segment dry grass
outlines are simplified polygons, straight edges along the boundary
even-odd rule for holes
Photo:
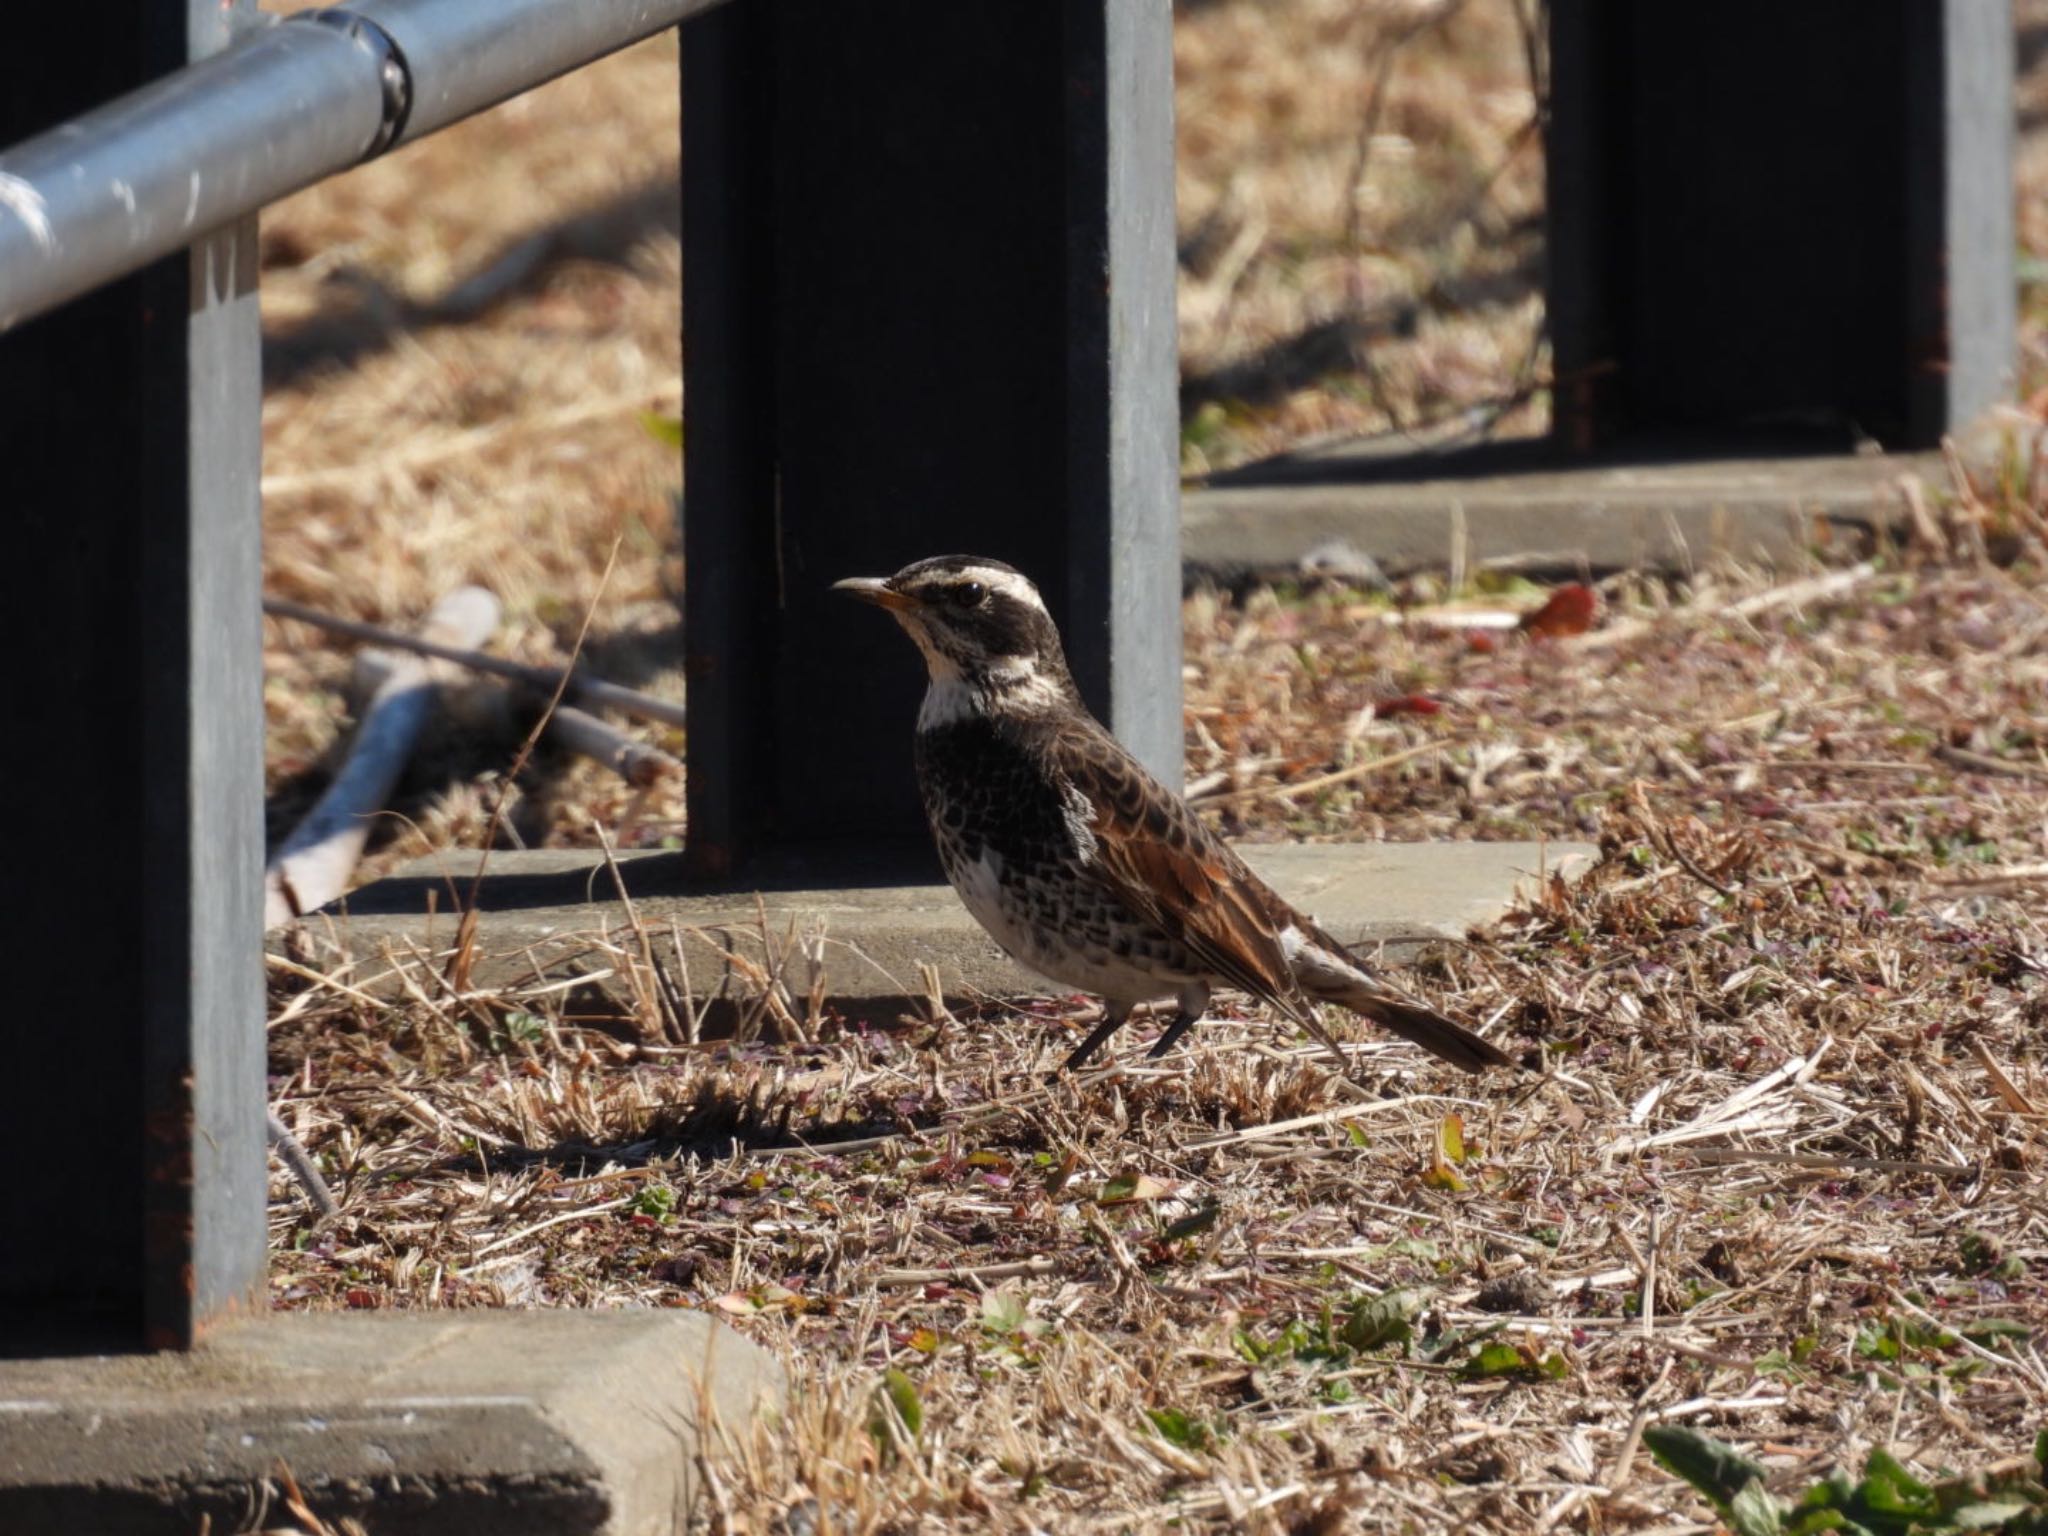
[[[1082,1022],[1060,1006],[848,1033],[808,1006],[800,956],[777,1008],[809,1043],[690,1047],[655,935],[594,934],[560,983],[477,990],[441,956],[404,956],[343,976],[273,970],[272,1079],[282,1109],[342,1191],[341,1218],[315,1228],[282,1176],[273,1191],[273,1296],[280,1307],[685,1306],[708,1308],[787,1358],[800,1390],[785,1421],[715,1465],[706,1528],[748,1531],[1010,1529],[1707,1530],[1712,1515],[1637,1448],[1648,1422],[1702,1425],[1760,1458],[1783,1493],[1882,1444],[1922,1471],[1982,1467],[2026,1449],[2048,1408],[2043,1208],[2048,716],[2039,478],[1940,511],[1953,552],[1903,551],[1818,598],[1775,602],[1744,572],[1608,584],[1602,630],[1545,644],[1393,622],[1384,602],[1333,589],[1188,604],[1189,778],[1231,832],[1258,838],[1594,837],[1607,855],[1594,877],[1410,973],[1413,985],[1544,1063],[1540,1077],[1474,1084],[1381,1039],[1358,1042],[1352,1090],[1267,1018],[1217,1017],[1179,1059],[1043,1085]],[[505,654],[558,661],[623,538],[596,628],[600,671],[674,690],[673,452],[638,422],[677,398],[674,46],[658,41],[292,202],[267,220],[269,584],[279,594],[402,625],[458,581],[481,580],[506,600]],[[1310,379],[1195,418],[1191,464],[1472,406],[1524,380],[1539,319],[1526,289],[1540,172],[1515,139],[1531,103],[1510,3],[1236,2],[1189,7],[1180,24],[1184,309],[1191,399],[1247,358],[1255,385],[1329,323],[1412,311],[1413,333],[1373,347],[1374,380]],[[347,655],[301,627],[269,630],[273,812],[303,805],[342,721]],[[427,757],[380,860],[480,838],[514,742],[449,737]],[[518,786],[510,836],[566,843],[628,814],[624,788],[543,757]],[[656,799],[618,830],[629,846],[679,833],[680,806]],[[889,1370],[916,1392],[920,1434],[877,1408]],[[1362,177],[1358,132],[1391,55]],[[2039,286],[2029,287],[2028,366],[2043,347]],[[2048,243],[2031,199],[2020,228],[2037,260]],[[2022,184],[2048,171],[2029,127]],[[1435,714],[1373,709],[1420,696]]]
[[[589,661],[601,676],[675,696],[681,695],[674,498],[680,483],[679,452],[643,425],[644,412],[675,413],[680,397],[680,307],[675,176],[678,135],[675,42],[666,37],[548,86],[501,109],[288,201],[264,219],[266,351],[272,377],[265,404],[266,590],[348,616],[407,627],[452,586],[475,581],[501,597],[507,619],[493,650],[524,661],[560,662],[590,605],[612,544],[622,544]],[[311,802],[342,715],[349,652],[303,626],[271,621],[266,656],[273,833]],[[476,845],[517,740],[437,740],[424,755],[376,868],[437,846]],[[545,754],[526,779],[506,835],[525,844],[587,839],[590,816],[628,821],[624,786]],[[679,793],[635,806],[623,838],[653,844],[681,833]]]
[[[278,971],[272,1063],[288,1115],[342,1190],[342,1218],[316,1229],[286,1184],[275,1187],[273,1293],[281,1306],[657,1305],[707,1308],[783,1355],[800,1387],[788,1420],[723,1462],[714,1528],[768,1532],[811,1499],[830,1530],[1049,1529],[1699,1529],[1700,1504],[1630,1446],[1638,1421],[1702,1426],[1758,1455],[1782,1492],[1884,1445],[1923,1472],[1979,1467],[2026,1449],[2048,1405],[2048,1268],[2038,1176],[2048,1092],[2038,1040],[2048,1016],[2048,942],[2036,914],[2048,867],[2048,618],[2038,543],[2017,566],[1908,557],[1780,603],[1734,582],[1657,607],[1617,588],[1604,629],[1548,643],[1405,625],[1344,592],[1189,606],[1193,759],[1228,765],[1210,791],[1260,834],[1597,836],[1607,856],[1594,877],[1410,973],[1421,990],[1544,1063],[1539,1077],[1472,1083],[1384,1039],[1358,1042],[1352,1088],[1266,1018],[1219,1018],[1183,1057],[1044,1084],[1081,1022],[1070,1008],[909,1021],[900,1032],[846,1032],[807,1006],[798,957],[781,1000],[805,1044],[690,1047],[663,996],[667,935],[581,937],[583,983],[473,990],[436,957],[392,957],[412,996],[389,1003],[386,968],[324,980]],[[875,1395],[892,1369],[917,1396],[923,1432],[891,1430]],[[1287,792],[1357,753],[1393,764],[1315,796]],[[1359,729],[1363,705],[1394,690],[1441,709]],[[1412,1337],[1380,1343],[1390,1291]]]
[[[1522,0],[1290,0],[1281,4],[1209,4],[1183,11],[1176,36],[1185,469],[1209,471],[1318,437],[1389,431],[1481,411],[1502,413],[1498,431],[1539,432],[1547,421],[1541,324],[1542,165],[1532,67],[1541,70],[1534,6]]]

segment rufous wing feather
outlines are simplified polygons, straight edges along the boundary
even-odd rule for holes
[[[1280,1009],[1342,1057],[1307,1005],[1312,1000],[1340,1004],[1468,1071],[1515,1063],[1502,1050],[1464,1026],[1380,987],[1350,959],[1341,945],[1267,886],[1182,800],[1157,784],[1112,738],[1091,723],[1061,731],[1052,742],[1058,774],[1082,793],[1093,810],[1094,874],[1122,905],[1182,943],[1216,976]]]
[[[1063,730],[1053,742],[1059,772],[1085,795],[1094,811],[1094,874],[1119,902],[1189,948],[1216,975],[1299,1018],[1305,1013],[1260,886],[1231,851],[1212,835],[1180,798],[1163,789],[1100,728]]]

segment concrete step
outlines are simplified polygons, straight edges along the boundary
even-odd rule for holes
[[[356,1517],[379,1536],[663,1536],[682,1527],[694,1503],[698,1453],[720,1429],[741,1436],[782,1398],[781,1368],[762,1350],[704,1314],[687,1312],[459,1311],[434,1314],[282,1314],[222,1325],[191,1353],[0,1360],[0,1530],[150,1536],[247,1529],[262,1486],[285,1467],[323,1520]]]
[[[921,998],[920,961],[937,967],[944,992],[952,999],[1002,998],[1056,990],[1000,953],[945,884],[930,882],[928,861],[821,861],[767,882],[705,889],[686,880],[679,854],[635,853],[616,860],[634,914],[664,940],[679,932],[694,995],[753,994],[733,953],[780,969],[800,996],[809,986],[805,944],[822,959],[827,995],[847,1017],[893,1019],[908,999]],[[1239,850],[1264,879],[1347,943],[1400,961],[1430,942],[1458,939],[1500,917],[1537,882],[1553,873],[1572,879],[1594,863],[1598,850],[1582,843],[1248,844]],[[481,914],[473,975],[481,985],[533,977],[536,964],[589,951],[593,938],[616,943],[630,928],[627,912],[601,855],[588,850],[494,853],[473,893]],[[479,860],[474,852],[425,858],[353,894],[344,905],[310,919],[306,927],[316,945],[370,961],[386,951],[444,954],[457,938],[453,912],[468,900]]]
[[[1183,494],[1183,556],[1191,570],[1227,579],[1296,570],[1311,552],[1345,548],[1372,557],[1389,576],[1449,566],[1458,539],[1467,570],[1493,564],[1544,576],[1631,569],[1685,571],[1722,555],[1769,568],[1794,568],[1818,553],[1836,559],[1860,558],[1883,529],[1903,522],[1902,476],[1944,486],[1949,474],[1940,453],[1801,452],[1767,439],[1708,458],[1680,443],[1572,460],[1543,438],[1485,442],[1440,433],[1437,438],[1389,435],[1275,458],[1228,473]],[[1988,427],[1969,436],[1964,450],[1973,463],[1992,463],[1996,445]]]

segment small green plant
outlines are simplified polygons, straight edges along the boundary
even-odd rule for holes
[[[1007,1285],[984,1294],[981,1300],[980,1326],[986,1338],[983,1348],[983,1359],[1026,1367],[1035,1367],[1039,1364],[1038,1345],[1053,1330],[1047,1321],[1029,1316],[1028,1299],[1022,1289],[1014,1285]]]
[[[916,1384],[902,1370],[892,1367],[884,1371],[876,1386],[867,1429],[885,1460],[893,1460],[899,1445],[914,1445],[922,1434],[923,1406]]]
[[[506,1034],[511,1040],[523,1044],[537,1043],[546,1037],[547,1028],[545,1020],[532,1012],[521,1010],[513,1010],[504,1015],[503,1026]]]
[[[1820,1344],[1815,1334],[1803,1334],[1794,1339],[1789,1349],[1774,1349],[1757,1358],[1754,1368],[1759,1375],[1772,1376],[1790,1382],[1806,1381],[1812,1373],[1807,1366]]]
[[[1923,1484],[1882,1447],[1869,1453],[1860,1480],[1838,1470],[1787,1505],[1766,1490],[1764,1469],[1724,1443],[1694,1429],[1666,1424],[1645,1430],[1644,1442],[1660,1465],[1697,1489],[1737,1536],[1806,1536],[1827,1531],[1859,1536],[1948,1536],[1952,1533],[1991,1532],[2003,1536],[2048,1536],[2048,1488],[2042,1481],[2042,1459],[2048,1456],[2048,1431],[2035,1441],[2033,1469],[1995,1478],[1964,1477]]]
[[[2003,1281],[2013,1281],[2024,1277],[2027,1268],[2024,1260],[2006,1253],[1996,1240],[1974,1229],[1964,1230],[1958,1241],[1958,1250],[1964,1272],[1973,1275],[1990,1277]]]
[[[1182,1450],[1197,1454],[1206,1453],[1214,1449],[1219,1439],[1217,1426],[1208,1421],[1192,1417],[1176,1408],[1146,1409],[1146,1416],[1154,1431],[1164,1440]]]
[[[1505,1325],[1498,1323],[1471,1330],[1445,1329],[1422,1318],[1430,1294],[1422,1289],[1396,1288],[1353,1300],[1343,1312],[1326,1300],[1317,1319],[1296,1318],[1268,1336],[1241,1329],[1233,1341],[1240,1356],[1255,1367],[1293,1362],[1322,1373],[1409,1360],[1426,1369],[1452,1372],[1466,1380],[1505,1379],[1534,1384],[1567,1378],[1570,1364],[1560,1353],[1543,1354],[1499,1337]]]
[[[1407,1346],[1414,1337],[1413,1320],[1419,1308],[1419,1299],[1412,1293],[1392,1288],[1376,1297],[1364,1298],[1354,1304],[1340,1334],[1343,1344],[1354,1351],[1367,1351],[1391,1345]]]
[[[680,416],[670,416],[656,411],[645,411],[640,414],[639,421],[644,432],[658,442],[681,451],[685,444],[685,424]]]
[[[677,1200],[675,1189],[664,1183],[649,1183],[641,1188],[632,1198],[627,1207],[629,1214],[648,1217],[659,1222],[665,1222],[673,1215]]]

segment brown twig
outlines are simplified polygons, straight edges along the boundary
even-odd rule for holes
[[[375,625],[331,615],[287,599],[265,598],[264,611],[272,616],[305,623],[348,637],[426,655],[506,678],[554,698],[565,696],[591,706],[612,709],[626,715],[681,726],[688,723],[684,705],[599,680],[574,675],[573,666],[563,669],[534,667],[483,654],[472,649],[409,636]],[[587,633],[589,615],[587,611],[583,631]]]

